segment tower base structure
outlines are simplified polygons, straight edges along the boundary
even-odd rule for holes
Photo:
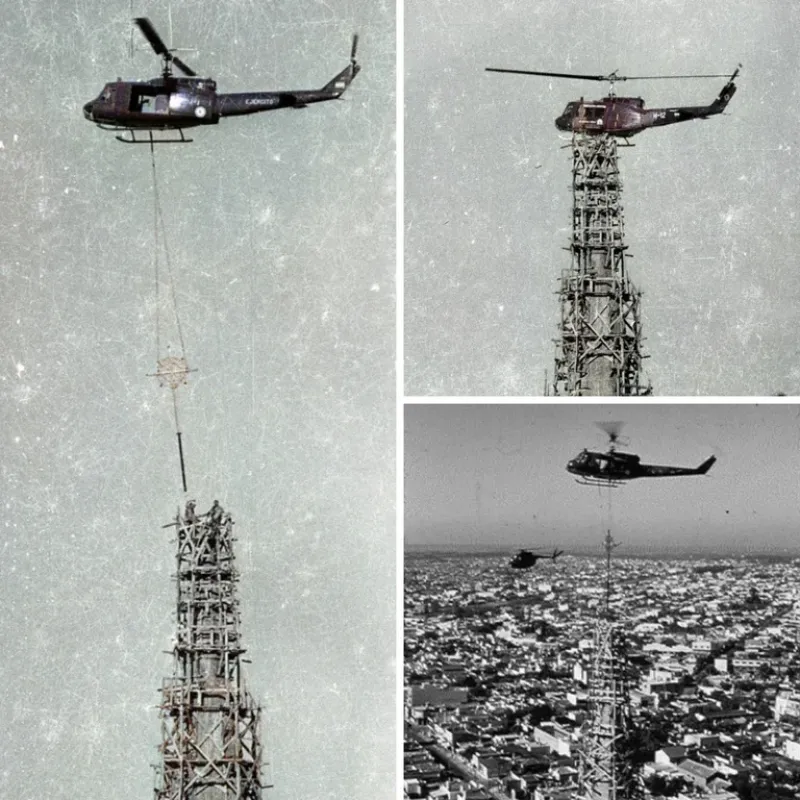
[[[640,292],[635,289],[626,272],[621,190],[622,186],[617,160],[617,139],[606,134],[594,135],[575,133],[572,140],[573,164],[573,210],[571,252],[572,266],[561,274],[559,293],[561,304],[560,337],[557,341],[553,389],[555,394],[565,396],[639,396],[651,394],[651,388],[643,382],[640,372],[642,359],[641,342]]]
[[[173,524],[177,532],[177,632],[173,650],[174,664],[172,677],[164,680],[161,692],[160,716],[162,725],[161,764],[157,767],[156,800],[262,800],[260,776],[262,757],[259,731],[261,711],[246,688],[241,670],[241,657],[246,652],[241,644],[236,586],[238,573],[234,566],[233,522],[216,501],[207,514],[197,515],[190,500],[182,517],[179,513]]]

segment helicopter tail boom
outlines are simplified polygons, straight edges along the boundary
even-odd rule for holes
[[[217,95],[219,117],[243,115],[282,108],[303,108],[310,104],[337,99],[342,95],[359,72],[361,68],[355,57],[358,38],[355,34],[352,45],[350,63],[321,89],[274,92],[255,92]]]

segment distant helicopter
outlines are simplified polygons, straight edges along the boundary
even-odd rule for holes
[[[619,431],[622,425],[619,421],[610,423],[597,423],[609,436],[610,443],[609,450],[605,453],[589,451],[585,449],[574,459],[568,462],[566,468],[568,472],[578,476],[577,482],[586,485],[605,485],[618,486],[625,481],[645,477],[656,477],[702,475],[707,473],[716,460],[715,455],[709,458],[696,468],[688,468],[642,464],[638,455],[616,452],[616,445],[619,439]]]
[[[510,564],[513,569],[528,569],[534,567],[538,560],[542,559],[555,561],[558,556],[562,555],[564,551],[554,549],[552,555],[539,554],[522,548],[514,557]]]
[[[696,78],[720,78],[728,75],[637,76],[619,76],[614,72],[608,75],[588,75],[492,68],[485,71],[507,73],[610,82],[611,88],[608,95],[599,101],[573,101],[568,103],[564,111],[555,121],[556,127],[562,131],[596,134],[608,134],[618,137],[627,138],[647,128],[673,124],[694,119],[703,119],[723,112],[736,91],[734,81],[742,67],[740,63],[716,99],[708,106],[675,107],[647,110],[641,97],[617,97],[614,93],[614,83],[618,81]]]
[[[127,143],[187,143],[193,141],[184,137],[183,128],[217,124],[221,117],[242,115],[284,108],[303,108],[310,104],[339,98],[361,69],[356,61],[357,35],[353,35],[350,64],[321,89],[271,92],[252,92],[229,94],[217,94],[215,81],[210,78],[198,78],[194,71],[168,49],[148,18],[135,18],[135,22],[153,49],[163,60],[162,76],[145,82],[118,81],[106,84],[97,99],[84,104],[83,111],[85,118],[105,130],[125,132],[117,140]],[[165,139],[153,138],[152,131],[173,131],[177,136]],[[173,77],[172,65],[188,77]],[[136,130],[149,132],[148,138],[136,138]]]

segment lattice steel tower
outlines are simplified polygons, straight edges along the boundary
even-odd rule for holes
[[[216,501],[207,514],[197,516],[190,500],[182,517],[179,513],[174,524],[177,534],[177,632],[173,651],[174,661],[173,676],[164,680],[161,692],[162,762],[157,768],[156,800],[258,800],[262,797],[261,772],[260,710],[247,690],[242,675],[241,658],[245,651],[241,644],[236,586],[238,573],[234,565],[233,522]]]
[[[555,362],[554,394],[566,396],[638,396],[652,393],[641,377],[641,323],[639,305],[641,293],[636,290],[626,273],[621,194],[622,187],[617,160],[617,140],[611,135],[575,133],[572,140],[573,164],[573,213],[570,269],[563,272],[560,280],[561,322]]]
[[[605,540],[606,562],[606,591],[605,604],[598,617],[594,638],[593,661],[589,677],[589,707],[590,719],[580,753],[579,772],[579,795],[590,800],[637,800],[643,796],[642,784],[638,768],[633,759],[633,726],[630,713],[627,650],[624,630],[616,621],[610,607],[611,587],[611,552],[616,546],[609,531]]]

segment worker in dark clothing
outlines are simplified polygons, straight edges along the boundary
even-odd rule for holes
[[[223,516],[223,510],[221,506],[216,499],[208,513],[209,519],[212,524],[218,526],[221,524]]]
[[[186,504],[184,515],[184,519],[186,524],[191,525],[197,523],[197,518],[195,510],[195,501],[189,499]]]

